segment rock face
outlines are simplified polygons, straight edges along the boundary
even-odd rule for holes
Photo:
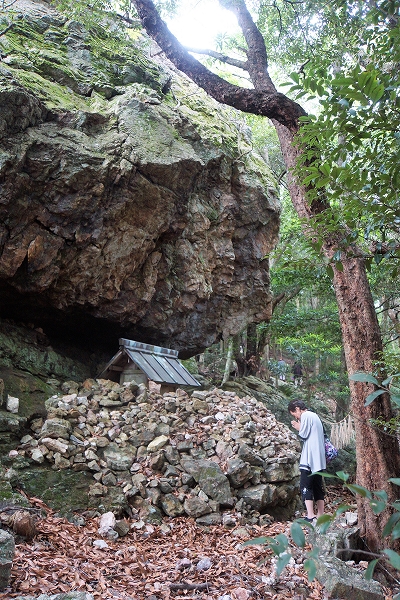
[[[89,346],[107,340],[114,348],[118,335],[180,350],[183,358],[197,353],[222,336],[241,331],[246,324],[270,318],[269,276],[267,255],[277,239],[279,209],[275,184],[265,161],[253,154],[249,133],[234,111],[222,108],[169,66],[157,64],[145,56],[146,42],[141,47],[96,25],[89,29],[55,11],[48,3],[34,0],[18,0],[0,14],[0,192],[0,282],[2,316],[40,325],[50,339],[63,336]]]
[[[299,444],[295,435],[259,402],[250,396],[240,398],[233,392],[219,390],[195,391],[190,395],[182,389],[161,395],[156,391],[147,391],[142,384],[133,388],[128,384],[121,385],[105,380],[87,380],[81,385],[71,382],[63,383],[63,392],[46,401],[47,416],[31,421],[30,433],[24,436],[5,462],[10,467],[6,475],[15,487],[25,489],[28,496],[45,497],[50,506],[59,510],[95,508],[134,515],[146,521],[160,521],[164,515],[171,517],[186,515],[206,524],[221,522],[223,513],[235,508],[235,514],[255,524],[271,517],[283,519],[292,516],[298,502],[298,460]],[[86,474],[86,495],[75,499],[75,491],[85,486],[82,478],[74,485],[70,477],[74,475]],[[49,470],[59,474],[59,479],[53,490]],[[55,490],[61,481],[64,486],[59,499]]]
[[[322,535],[318,530],[310,532],[309,539],[313,546],[318,548],[318,561],[316,561],[316,577],[323,584],[329,598],[340,598],[352,600],[384,600],[385,596],[381,585],[376,581],[366,579],[363,573],[351,567],[346,561],[351,562],[353,557],[357,559],[357,549],[362,550],[364,546],[360,534],[360,529],[356,527],[347,528],[346,519],[341,515],[335,519],[328,531]]]
[[[0,591],[3,591],[9,584],[11,576],[12,560],[13,562],[14,556],[15,546],[14,537],[5,531],[0,530]]]

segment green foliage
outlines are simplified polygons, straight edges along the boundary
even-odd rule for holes
[[[335,475],[327,473],[319,473],[325,478],[335,479],[341,481],[344,488],[350,491],[354,496],[358,495],[367,499],[374,514],[378,515],[387,510],[391,513],[383,530],[383,538],[389,538],[389,542],[394,542],[400,538],[400,502],[389,502],[387,494],[385,490],[371,491],[360,485],[348,483],[349,475],[342,471],[338,471]],[[315,526],[304,519],[298,519],[291,525],[290,532],[292,542],[297,546],[302,548],[306,547],[306,538],[303,529],[316,530],[321,534],[325,534],[334,521],[342,514],[350,509],[350,505],[342,504],[336,508],[333,514],[325,514],[317,519]],[[289,549],[289,540],[284,534],[280,534],[274,538],[268,537],[261,537],[247,541],[244,545],[264,544],[278,557],[276,573],[278,577],[285,566],[289,563],[291,556]],[[388,561],[395,569],[400,571],[400,554],[389,548],[385,548],[382,552],[370,555],[372,559],[364,575],[366,579],[371,579],[375,568],[378,563]],[[309,582],[313,580],[316,575],[319,552],[318,547],[313,547],[306,553],[307,557],[303,566],[308,573]],[[400,478],[393,478],[388,481],[394,485],[400,486]]]
[[[271,285],[274,296],[283,295],[283,301],[276,306],[270,323],[259,325],[260,335],[267,338],[272,349],[272,354],[269,368],[272,373],[276,374],[274,359],[278,360],[280,351],[296,360],[300,360],[307,372],[313,373],[317,360],[320,366],[320,373],[315,381],[320,389],[326,387],[327,383],[335,382],[335,386],[330,386],[330,395],[336,398],[338,393],[345,396],[338,399],[341,405],[347,405],[348,390],[346,382],[341,380],[344,367],[342,363],[342,341],[337,308],[330,279],[327,274],[326,265],[321,259],[319,251],[314,248],[303,233],[302,224],[294,210],[286,191],[282,195],[282,213],[279,245],[270,255],[271,273]]]
[[[327,339],[326,335],[320,334],[313,332],[305,332],[299,339],[297,336],[289,337],[291,336],[278,337],[277,340],[278,344],[285,347],[287,351],[294,355],[305,357],[309,354],[313,356],[317,353],[320,355],[326,355],[331,354],[334,356],[340,356],[341,350],[341,345],[332,345],[332,340]]]
[[[72,2],[69,0],[56,0],[55,5],[58,10],[69,18],[83,24],[88,28],[93,27],[97,27],[100,23],[104,22],[105,15],[105,11],[113,12],[113,3],[109,0],[79,0]]]
[[[154,3],[162,16],[169,16],[177,11],[178,8],[180,3],[180,0],[159,0]],[[128,0],[131,5],[132,5],[131,1],[129,0]]]
[[[182,360],[181,358],[181,362],[184,366],[189,372],[190,373],[194,375],[198,374],[198,365],[196,359],[193,357],[190,358],[185,360]]]
[[[292,523],[290,531],[291,531],[291,536],[296,545],[300,547],[304,547],[305,545],[305,536],[302,528],[299,522],[295,521],[296,522]]]
[[[349,376],[350,380],[374,384],[378,389],[368,395],[365,400],[365,406],[367,406],[373,402],[377,397],[385,393],[389,394],[393,403],[399,407],[400,407],[400,397],[397,386],[392,385],[400,378],[400,373],[397,373],[388,377],[381,381],[376,377],[369,373],[358,372]]]
[[[334,367],[335,378],[337,378],[341,369],[341,357],[342,351],[340,331],[337,321],[337,313],[334,307],[323,307],[316,309],[309,307],[298,310],[294,303],[285,306],[285,310],[281,315],[277,315],[271,322],[270,330],[274,340],[286,353],[301,361],[308,369],[313,370],[316,357],[320,360],[325,374],[329,374]],[[328,379],[332,381],[332,374]]]
[[[256,115],[246,114],[245,117],[248,124],[251,129],[253,144],[254,148],[270,165],[272,170],[277,178],[279,178],[285,170],[285,167],[279,145],[277,134],[275,128],[266,121],[265,118]]]
[[[370,373],[360,373],[353,373],[349,378],[354,381],[358,381],[375,385],[378,389],[368,395],[365,400],[365,406],[367,406],[373,402],[376,398],[385,393],[389,394],[393,403],[398,407],[400,407],[400,393],[399,384],[400,372],[385,378],[384,380],[380,380]],[[380,417],[368,420],[372,425],[380,429],[390,435],[397,435],[400,430],[400,414],[398,414],[387,421]],[[399,528],[399,538],[400,536],[400,526]],[[395,480],[390,480],[394,483],[395,483]]]
[[[388,421],[384,420],[381,416],[375,419],[370,419],[371,424],[386,432],[391,435],[397,434],[398,431],[400,431],[400,415],[393,417]]]
[[[400,59],[400,31],[398,19],[390,20],[384,12],[369,5],[353,2],[355,13],[347,12],[344,27],[349,37],[348,48],[339,64],[330,70],[321,69],[321,64],[310,62],[305,76],[299,77],[298,73],[292,73],[290,91],[298,97],[311,94],[319,96],[320,110],[317,116],[311,115],[303,120],[299,142],[305,149],[299,175],[304,185],[310,186],[310,200],[317,198],[322,188],[331,207],[315,220],[316,230],[337,231],[345,224],[347,229],[340,242],[346,250],[357,241],[367,254],[372,252],[370,259],[379,265],[382,260],[400,256],[398,246],[400,230],[399,194],[400,178],[398,163],[400,136],[400,99],[398,95],[400,77],[397,65]]]
[[[283,0],[277,0],[273,3],[262,0],[251,3],[258,9],[258,19],[257,24],[264,36],[270,61],[277,62],[287,69],[293,69],[293,65],[299,64],[299,56],[302,65],[308,62],[313,55],[323,56],[328,55],[326,60],[333,61],[337,50],[334,43],[335,39],[335,30],[339,29],[342,11],[340,6],[333,6],[329,3],[317,0],[301,2],[287,2]]]

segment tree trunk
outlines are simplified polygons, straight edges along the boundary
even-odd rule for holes
[[[233,339],[234,338],[230,337],[228,343],[227,355],[226,360],[224,373],[221,385],[224,385],[229,379],[232,365],[233,345]]]
[[[378,322],[363,259],[347,258],[342,260],[343,272],[334,269],[334,285],[339,311],[347,369],[349,374],[357,372],[375,372],[376,362],[381,357],[382,345]],[[379,416],[388,422],[393,415],[389,395],[379,396],[379,402],[374,401],[368,407],[364,406],[366,396],[375,389],[373,385],[350,380],[351,408],[355,423],[357,470],[357,483],[371,490],[386,490],[391,501],[398,499],[398,488],[388,485],[388,479],[399,475],[399,446],[396,437],[388,435],[380,429],[371,425],[368,421]],[[381,533],[388,517],[386,512],[378,516],[373,513],[368,502],[359,496],[358,501],[359,519],[367,545],[373,552],[382,547]]]
[[[258,354],[257,349],[257,327],[255,323],[250,323],[247,328],[247,341],[246,358],[246,362],[248,374],[256,376],[256,375],[259,370],[260,363]]]
[[[288,185],[292,202],[299,217],[306,222],[327,209],[327,202],[322,194],[309,203],[306,190],[295,178],[294,172],[301,150],[294,142],[294,138],[300,127],[299,117],[306,114],[302,107],[277,91],[268,73],[268,61],[264,42],[243,0],[220,0],[221,4],[235,13],[247,44],[247,60],[245,64],[255,89],[245,89],[231,84],[215,75],[185,51],[160,18],[151,0],[134,0],[140,18],[149,35],[155,39],[170,60],[216,100],[240,110],[270,118],[277,131],[288,174]],[[348,372],[362,371],[370,372],[375,370],[376,361],[381,359],[381,337],[363,260],[345,256],[341,260],[343,267],[342,273],[334,267],[334,287],[337,298]],[[400,488],[387,483],[388,478],[398,476],[400,469],[400,456],[397,440],[368,425],[368,419],[379,415],[389,420],[392,415],[389,399],[380,395],[368,408],[364,407],[365,398],[370,392],[371,385],[350,381],[353,416],[356,424],[357,468],[357,482],[372,490],[385,489],[392,500],[400,496]],[[374,550],[383,546],[382,531],[385,517],[373,515],[366,500],[361,498],[359,502],[359,514],[368,545]],[[330,262],[338,246],[335,233],[327,233],[324,239],[323,252]],[[306,233],[313,234],[311,226],[304,225]]]
[[[260,360],[260,378],[267,380],[270,378],[271,374],[269,369],[270,351],[270,334],[268,328],[264,327],[260,334],[259,344]]]
[[[393,308],[389,308],[388,313],[388,317],[390,320],[397,336],[398,342],[400,346],[400,312],[398,308],[399,304],[400,306],[400,302],[397,298],[396,302],[396,306]]]
[[[317,351],[315,356],[314,369],[314,373],[316,377],[318,377],[320,373],[320,369],[321,361],[320,353],[321,352]]]
[[[334,274],[333,285],[338,306],[347,371],[350,376],[356,372],[374,372],[378,361],[382,361],[382,339],[363,258],[348,257],[344,251],[341,256],[343,272],[333,266]],[[397,438],[389,436],[369,424],[367,420],[379,416],[388,421],[394,416],[389,398],[381,395],[370,406],[364,407],[365,399],[373,390],[373,385],[350,380],[351,410],[355,423],[357,466],[357,483],[371,490],[386,490],[391,501],[400,497],[400,488],[387,482],[389,478],[398,476],[400,469],[400,456]],[[307,203],[305,191],[295,179],[292,173],[298,159],[299,149],[294,146],[293,134],[278,124],[277,129],[282,149],[289,172],[289,187],[293,204],[300,218],[308,219],[323,209],[317,202]],[[366,543],[372,552],[386,544],[381,535],[388,516],[387,511],[378,516],[374,515],[366,498],[357,497],[359,520]],[[336,234],[326,234],[322,250],[326,257],[331,260],[337,248]]]

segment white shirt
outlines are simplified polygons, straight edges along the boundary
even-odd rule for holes
[[[300,459],[300,469],[311,470],[311,473],[326,470],[326,461],[325,452],[324,433],[322,423],[317,414],[311,411],[307,410],[301,414],[300,421],[300,428],[298,433],[303,442],[303,446]]]

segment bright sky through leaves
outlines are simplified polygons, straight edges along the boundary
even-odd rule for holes
[[[192,47],[201,48],[215,49],[215,39],[218,34],[232,34],[239,31],[235,16],[231,12],[220,7],[218,0],[184,0],[178,10],[176,15],[166,21],[171,31],[183,45]]]

